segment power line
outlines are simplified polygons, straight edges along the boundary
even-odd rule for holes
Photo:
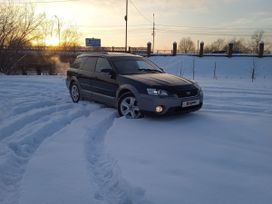
[[[164,33],[166,32],[170,34],[171,33],[177,33],[189,35],[195,35],[202,36],[200,35],[211,36],[241,36],[248,37],[252,36],[252,34],[247,32],[250,32],[246,30],[236,30],[232,29],[226,30],[210,30],[194,29],[182,30],[178,28],[170,28],[172,27],[167,28],[161,27],[157,27],[158,24],[156,24],[156,30],[155,27],[155,21],[154,23],[154,32],[155,30],[160,33]],[[93,26],[95,27],[84,25],[78,26],[83,30],[86,26],[90,29],[94,29],[94,31],[100,31],[98,30],[105,31],[121,31],[123,26],[121,25],[107,25],[100,27]],[[135,24],[130,26],[133,28],[129,28],[134,32],[138,32],[136,31],[142,32],[146,32],[151,31],[153,36],[153,27],[151,27],[147,24]],[[267,32],[263,35],[268,36],[272,34],[272,32],[265,31]]]
[[[235,36],[248,37],[252,36],[251,34],[239,33],[219,33],[203,32],[190,32],[174,30],[161,29],[157,29],[158,32],[163,33],[167,33],[169,34],[170,32],[174,33],[178,33],[186,35],[197,35],[204,36],[202,35],[209,36],[233,36],[231,37]],[[266,34],[263,35],[268,36],[272,34],[270,33]]]
[[[81,24],[76,26],[81,27],[97,28],[123,28],[123,25],[104,25],[102,26],[88,25]],[[142,28],[146,27],[150,27],[150,25],[148,24],[134,24],[132,25],[128,25],[131,27],[138,27]]]
[[[194,26],[178,25],[162,24],[156,24],[159,26],[163,27],[178,28],[182,28],[199,29],[206,29],[223,30],[233,29],[238,30],[246,30],[248,29],[259,30],[263,29],[272,30],[272,28],[270,27],[257,28],[255,27],[243,27],[239,26],[239,27],[234,26],[230,27],[216,27],[200,26]]]
[[[86,35],[90,35],[94,36],[92,35],[107,36],[112,36],[112,33],[110,32],[105,32],[101,34],[102,33],[94,32],[81,32],[82,34]],[[129,35],[132,36],[137,36],[135,37],[140,36],[145,36],[148,34],[141,32],[133,32]],[[120,34],[122,34],[121,31]]]
[[[170,31],[177,31],[184,32],[188,31],[199,32],[230,32],[234,31],[243,32],[248,32],[252,31],[252,32],[259,29],[262,30],[264,30],[266,34],[271,32],[272,30],[272,28],[267,28],[269,29],[263,28],[264,29],[256,28],[250,28],[248,27],[247,29],[251,29],[253,30],[248,30],[241,28],[242,29],[234,28],[223,28],[217,27],[219,28],[213,27],[202,27],[182,26],[178,26],[168,25],[162,26],[162,24],[156,24],[156,26],[158,29]],[[78,27],[82,27],[82,28],[86,27],[94,29],[99,29],[99,28],[103,29],[107,29],[111,28],[115,29],[116,28],[121,28],[124,26],[122,25],[107,25],[99,26],[85,25],[81,24],[83,25],[77,25]],[[130,27],[142,29],[148,28],[152,29],[150,25],[151,24],[132,24],[134,25],[130,25]]]
[[[194,30],[194,29],[183,30],[171,28],[162,28],[160,27],[157,29],[162,30],[168,31],[181,32],[188,32],[186,31],[193,32],[198,32],[202,33],[202,32],[206,33],[204,32],[209,33],[231,33],[235,32],[236,33],[244,33],[248,34],[249,31],[244,31],[246,30],[242,31],[244,30],[236,31],[235,29],[229,30],[196,30],[198,29]],[[267,31],[263,33],[266,33],[264,34],[272,33],[272,31]]]
[[[256,31],[254,30],[238,30],[234,29],[222,30],[217,30],[203,29],[205,30],[199,29],[171,29],[159,27],[156,27],[159,29],[168,31],[177,32],[175,31],[180,32],[196,32],[213,33],[240,33],[251,34],[251,35]],[[269,30],[263,30],[265,34],[272,33],[272,29],[271,31]]]
[[[117,32],[121,32],[124,30],[120,28],[120,29],[103,30],[99,30],[85,29],[79,29],[80,32],[86,32],[84,33],[88,32],[97,33],[103,33],[101,32],[108,33]],[[151,29],[129,29],[134,33],[143,33],[147,34],[150,33]]]
[[[172,34],[174,33],[188,35],[207,36],[229,36],[233,37],[236,36],[247,37],[251,37],[252,35],[251,33],[247,33],[245,30],[244,32],[238,31],[237,32],[231,31],[213,31],[193,30],[185,30],[185,31],[174,29],[157,28],[155,29],[154,27],[154,32],[155,30],[159,33],[163,33]],[[121,31],[124,29],[120,26],[108,27],[100,27],[92,28],[90,27],[85,29],[85,26],[79,26],[79,29],[86,32],[87,30],[95,32],[103,31],[106,32],[112,32],[110,31],[117,32]],[[153,35],[153,28],[143,27],[136,25],[134,25],[136,26],[129,29],[135,33],[145,33],[152,32]],[[271,36],[272,32],[267,32],[263,35],[266,36]]]
[[[131,0],[130,1],[132,5],[136,10],[144,19],[150,23],[152,23],[152,21],[144,15],[142,13],[137,7],[133,1]]]
[[[43,4],[52,3],[61,3],[68,2],[81,1],[79,0],[55,0],[49,1],[51,0],[47,1],[48,0],[44,1],[32,1],[28,2],[22,1],[13,2],[11,3],[17,4],[32,4],[30,3],[37,4],[41,4],[45,3]],[[6,1],[8,2],[5,2],[1,1],[0,4],[10,3],[11,2]]]

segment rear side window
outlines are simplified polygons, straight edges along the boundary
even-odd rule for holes
[[[97,57],[83,57],[79,59],[81,60],[80,66],[80,69],[87,71],[94,72],[97,59]]]
[[[101,58],[98,58],[96,65],[96,72],[110,72],[108,71],[113,69],[112,68],[110,64],[107,59],[103,58],[99,57]]]
[[[80,60],[78,57],[77,60],[76,58],[74,62],[71,66],[71,68],[78,69],[80,66]]]

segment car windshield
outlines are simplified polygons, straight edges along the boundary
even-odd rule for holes
[[[162,73],[163,71],[157,66],[151,62],[143,58],[137,57],[115,57],[111,59],[112,62],[116,68],[119,74],[133,74],[148,73],[152,72],[153,73]]]

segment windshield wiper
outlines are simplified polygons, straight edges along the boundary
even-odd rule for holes
[[[162,71],[154,69],[146,69],[142,68],[137,70],[142,71],[153,72],[157,72],[162,73]]]

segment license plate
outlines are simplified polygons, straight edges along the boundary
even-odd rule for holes
[[[200,101],[201,100],[190,100],[192,101],[188,101],[182,102],[182,107],[189,107],[197,105],[199,105]]]

